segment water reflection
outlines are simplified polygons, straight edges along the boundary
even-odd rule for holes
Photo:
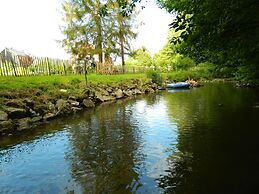
[[[136,190],[141,184],[139,180],[140,173],[138,168],[135,168],[136,165],[142,163],[144,159],[144,155],[141,151],[141,136],[136,119],[132,117],[132,110],[123,103],[119,105],[115,104],[104,107],[99,107],[94,113],[86,112],[83,116],[83,120],[78,124],[70,126],[71,128],[71,141],[73,145],[73,152],[67,154],[66,158],[70,161],[73,178],[79,182],[83,188],[83,192],[98,193],[109,193]]]
[[[167,130],[171,123],[168,119],[165,123],[166,116],[165,107],[159,96],[150,96],[143,100],[138,100],[133,103],[119,103],[98,107],[94,112],[86,112],[82,116],[83,120],[79,123],[71,126],[71,141],[73,145],[73,151],[67,154],[66,157],[71,163],[71,169],[73,178],[81,184],[83,192],[94,193],[157,193],[163,191],[156,186],[155,179],[164,173],[167,165],[166,160],[167,155],[164,146],[169,144],[172,140],[165,138],[165,142],[161,142],[164,136],[157,139],[159,133],[165,131],[166,136],[172,132]],[[157,126],[161,126],[159,132]],[[165,117],[161,119],[161,115]],[[156,120],[161,122],[153,122]]]
[[[229,85],[219,85],[215,84],[186,92],[167,92],[155,95],[103,105],[91,110],[75,115],[70,118],[61,119],[42,126],[21,136],[15,136],[0,139],[0,193],[156,193],[196,194],[209,193],[250,193],[257,188],[259,158],[257,150],[259,146],[259,131],[257,125],[257,121],[259,117],[259,110],[254,106],[258,104],[259,95],[257,91],[249,89],[236,89]]]
[[[220,85],[214,84],[189,93],[178,93],[165,95],[168,104],[169,114],[178,124],[178,137],[176,149],[172,149],[170,157],[168,157],[168,174],[159,178],[159,185],[165,189],[165,193],[249,193],[253,193],[258,190],[257,183],[259,176],[258,166],[259,162],[259,157],[257,149],[259,145],[258,141],[259,135],[258,127],[256,123],[259,117],[259,111],[252,110],[252,105],[257,102],[259,95],[258,91],[243,89],[237,89],[229,85]]]

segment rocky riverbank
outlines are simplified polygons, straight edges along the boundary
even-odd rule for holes
[[[108,84],[104,84],[100,85],[90,84],[81,88],[79,93],[77,92],[73,94],[66,89],[58,88],[55,95],[47,94],[41,89],[29,89],[18,91],[7,91],[0,93],[0,135],[9,135],[16,132],[30,129],[40,124],[59,117],[87,109],[93,108],[101,103],[109,101],[115,101],[119,99],[150,93],[153,93],[159,90],[163,89],[150,80],[142,79],[129,81],[128,83]]]

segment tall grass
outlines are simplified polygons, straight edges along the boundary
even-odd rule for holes
[[[20,89],[31,88],[38,88],[45,87],[43,88],[56,87],[61,87],[64,85],[73,85],[71,86],[81,83],[79,82],[84,82],[84,75],[73,75],[63,76],[57,75],[53,75],[51,76],[40,76],[18,77],[1,77],[0,75],[0,90]],[[146,78],[146,74],[130,74],[108,75],[101,75],[91,74],[89,75],[88,76],[88,82],[97,84],[108,83],[125,82],[132,79],[145,78]]]

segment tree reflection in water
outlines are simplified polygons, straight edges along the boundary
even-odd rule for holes
[[[168,105],[168,113],[178,124],[178,138],[176,148],[169,151],[171,154],[168,158],[168,174],[158,179],[159,186],[165,189],[165,193],[176,194],[186,194],[191,193],[195,194],[218,193],[255,193],[251,191],[258,190],[257,182],[259,175],[257,170],[259,159],[257,149],[259,145],[258,141],[259,135],[256,125],[259,114],[258,110],[253,108],[253,104],[256,104],[259,94],[252,90],[237,89],[230,85],[216,84],[186,93],[164,94]]]
[[[212,84],[190,92],[166,93],[142,97],[138,99],[128,100],[100,106],[95,109],[77,114],[69,118],[56,120],[37,129],[26,132],[21,136],[15,136],[0,139],[2,176],[0,183],[2,193],[22,190],[36,193],[42,191],[53,193],[59,192],[64,193],[72,191],[76,193],[149,193],[191,194],[216,193],[258,193],[252,191],[257,189],[259,173],[258,169],[259,159],[258,151],[259,143],[259,135],[258,124],[259,112],[258,105],[259,93],[253,89],[236,89],[230,85],[220,84]]]
[[[136,118],[132,117],[132,103],[125,103],[120,101],[114,104],[97,107],[95,111],[91,111],[85,112],[83,116],[84,120],[74,126],[71,126],[71,135],[73,147],[73,151],[68,154],[67,158],[71,163],[72,175],[75,180],[81,184],[83,192],[88,193],[130,193],[138,190],[138,188],[142,185],[139,179],[141,175],[141,166],[143,163],[145,155],[141,150],[142,146],[141,133]]]

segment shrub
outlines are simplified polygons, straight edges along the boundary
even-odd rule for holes
[[[159,73],[153,70],[148,70],[146,73],[147,77],[151,79],[152,81],[153,82],[159,85],[162,85],[163,81],[162,75]]]
[[[195,73],[198,77],[203,78],[209,79],[213,77],[212,73],[213,71],[214,65],[212,63],[206,62],[205,63],[201,63],[197,65],[198,66],[192,68],[191,71],[195,72]]]
[[[187,70],[195,66],[195,64],[196,66],[195,61],[188,57],[185,57],[181,55],[177,55],[175,58],[175,62],[174,62],[173,66],[175,70]]]

